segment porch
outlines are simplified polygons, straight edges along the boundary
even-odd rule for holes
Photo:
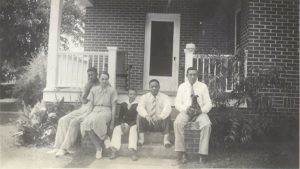
[[[155,12],[156,6],[149,2],[140,2],[138,4],[147,8],[141,8],[141,17],[130,26],[126,23],[133,21],[134,17],[126,17],[121,14],[127,10],[115,12],[118,21],[107,21],[107,15],[98,17],[110,27],[113,25],[115,30],[108,31],[105,23],[100,26],[92,20],[95,13],[94,9],[101,9],[106,5],[111,5],[110,2],[103,1],[103,6],[100,5],[102,1],[78,1],[87,11],[87,17],[85,41],[85,52],[64,52],[58,51],[62,8],[63,0],[51,2],[50,28],[49,43],[47,84],[44,91],[43,100],[49,102],[56,101],[64,97],[66,102],[76,102],[80,96],[81,90],[87,79],[86,74],[87,68],[92,66],[97,68],[99,72],[107,70],[110,75],[110,84],[117,89],[120,103],[124,100],[128,88],[132,87],[138,90],[140,96],[148,91],[148,81],[153,78],[158,79],[161,83],[161,91],[166,93],[171,97],[173,102],[178,85],[185,80],[185,72],[187,68],[193,66],[199,68],[199,80],[209,84],[211,80],[218,78],[220,74],[226,74],[222,89],[228,92],[232,91],[234,84],[234,74],[239,71],[243,76],[247,74],[246,60],[238,64],[231,61],[239,44],[237,41],[240,37],[234,34],[234,30],[238,32],[237,25],[228,24],[233,21],[235,16],[232,12],[239,9],[241,5],[240,2],[231,1],[233,7],[229,9],[230,14],[226,14],[226,21],[227,29],[231,31],[230,36],[226,37],[220,34],[220,41],[217,45],[211,44],[211,47],[223,51],[220,53],[215,53],[207,50],[205,51],[199,49],[207,48],[208,43],[203,45],[201,41],[205,39],[211,41],[219,37],[213,38],[211,33],[206,25],[213,21],[217,17],[209,18],[208,10],[198,14],[204,15],[199,18],[193,17],[192,22],[186,22],[187,16],[197,14],[198,12],[187,13],[187,11],[183,11],[177,10],[182,6],[186,6],[186,9],[203,9],[206,5],[211,6],[205,1],[189,1],[189,3],[183,3],[179,1],[168,1],[168,5],[160,2],[159,6],[166,8],[167,11],[161,12]],[[217,6],[213,9],[222,13],[226,12],[228,5],[223,2],[213,2]],[[164,48],[156,48],[152,45],[160,43],[159,35],[168,34],[163,41],[170,45],[159,44]],[[125,6],[129,6],[135,1],[128,1]],[[224,41],[228,41],[225,46],[219,43]],[[230,68],[224,72],[220,67]],[[160,32],[158,28],[164,28],[165,32]],[[198,22],[201,25],[195,25],[194,22]],[[165,51],[161,53],[155,53],[161,50]],[[157,58],[165,55],[169,56],[162,58]],[[112,10],[107,13],[113,15]],[[121,27],[128,27],[129,31]],[[198,38],[184,38],[192,36]],[[114,44],[110,48],[108,44]],[[158,54],[155,57],[153,53]]]
[[[131,87],[131,65],[128,64],[128,59],[125,51],[118,51],[118,47],[107,47],[107,51],[83,52],[71,52],[61,51],[57,52],[57,70],[54,78],[56,79],[55,88],[52,90],[47,87],[44,91],[43,100],[47,102],[54,102],[60,100],[63,96],[65,102],[79,102],[82,93],[81,89],[87,81],[87,74],[86,72],[89,67],[96,67],[99,74],[102,71],[107,71],[110,75],[110,83],[118,92],[120,102],[124,101],[127,97],[127,90]],[[185,54],[185,72],[188,67],[197,67],[199,72],[199,80],[209,85],[217,85],[215,81],[223,79],[224,83],[222,90],[227,92],[231,92],[238,81],[238,78],[244,78],[247,74],[247,51],[245,51],[245,56],[243,56],[243,60],[234,61],[234,55],[224,55],[219,53],[203,54],[196,54],[194,49],[196,49],[194,44],[187,44],[184,50]],[[172,101],[171,101],[174,106],[174,99],[176,95],[176,90],[170,91],[161,90],[170,96]],[[147,90],[138,90],[138,94],[139,96],[147,92]]]

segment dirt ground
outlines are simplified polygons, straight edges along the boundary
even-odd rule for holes
[[[129,168],[131,169],[136,168],[180,168],[299,168],[299,146],[293,142],[289,143],[279,143],[258,144],[246,148],[227,151],[212,151],[209,156],[207,163],[204,165],[200,165],[193,161],[183,166],[173,166],[174,160],[170,159],[141,158],[136,162],[131,161],[128,157],[120,157],[113,161],[110,160],[106,157],[100,160],[96,160],[94,156],[94,150],[87,150],[81,149],[73,155],[68,155],[61,158],[56,158],[54,155],[46,153],[51,149],[48,147],[43,147],[37,148],[33,146],[23,147],[17,147],[14,143],[14,139],[11,135],[16,131],[13,123],[14,115],[8,115],[4,117],[0,116],[0,136],[1,140],[0,155],[0,168],[23,168],[21,169],[30,168],[110,168],[114,169]]]

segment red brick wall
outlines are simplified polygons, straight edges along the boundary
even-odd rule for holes
[[[299,0],[249,0],[248,5],[248,48],[249,52],[248,61],[248,69],[255,68],[262,69],[271,67],[284,68],[286,71],[281,74],[284,84],[280,87],[273,88],[264,90],[264,95],[272,97],[272,104],[275,111],[273,114],[288,116],[299,115],[299,47],[299,4]]]
[[[138,89],[143,89],[144,55],[145,20],[147,13],[181,13],[180,61],[179,82],[182,82],[184,78],[184,49],[186,44],[191,42],[196,44],[198,51],[207,52],[214,48],[219,50],[226,54],[233,53],[234,35],[234,11],[232,7],[233,1],[223,0],[212,0],[208,1],[194,0],[172,0],[169,6],[167,0],[97,0],[94,7],[87,8],[86,15],[85,42],[84,46],[86,51],[94,51],[105,50],[107,46],[116,46],[121,50],[128,51],[129,64],[133,65],[131,80],[132,86]],[[201,20],[202,25],[199,24]]]

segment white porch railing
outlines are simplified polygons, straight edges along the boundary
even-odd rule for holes
[[[107,71],[108,52],[67,52],[63,51],[65,52],[58,52],[58,68],[57,87],[82,87],[87,81],[87,72],[86,72],[89,67],[93,67],[97,68],[99,74],[99,71]]]
[[[239,82],[241,78],[247,77],[247,50],[244,53],[243,59],[238,58],[234,55],[210,54],[194,54],[195,48],[195,44],[187,44],[185,51],[185,71],[189,67],[197,67],[199,74],[198,79],[208,85],[214,85],[223,84],[222,89],[227,92],[231,92]]]
[[[58,52],[58,68],[57,83],[56,87],[68,87],[79,88],[83,87],[87,80],[87,72],[86,72],[89,67],[94,67],[98,70],[98,74],[102,71],[107,71],[110,75],[110,83],[115,87],[116,65],[116,48],[108,47],[108,51],[102,52],[68,52],[64,51]]]

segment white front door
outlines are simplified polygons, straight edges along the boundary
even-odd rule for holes
[[[176,91],[178,86],[179,53],[180,29],[180,14],[167,14],[149,13],[146,18],[145,43],[144,66],[144,89],[148,90],[149,88],[148,82],[152,79],[157,79],[160,83],[160,90],[165,91]]]

